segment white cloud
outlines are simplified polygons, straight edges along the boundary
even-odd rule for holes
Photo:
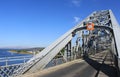
[[[74,22],[77,23],[80,21],[80,18],[75,16],[74,18]]]
[[[80,6],[80,4],[81,0],[72,0],[72,4],[78,7]]]

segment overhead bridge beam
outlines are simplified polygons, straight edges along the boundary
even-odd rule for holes
[[[43,55],[41,59],[37,61],[34,65],[29,68],[30,69],[24,72],[26,72],[31,73],[29,72],[34,72],[42,69],[57,55],[60,51],[62,49],[70,42],[68,41],[71,41],[73,37],[73,34],[77,32],[78,31],[82,30],[86,30],[86,26],[82,26],[84,27],[80,27],[73,30],[71,30],[69,34],[68,33],[66,37],[65,35],[64,39],[62,35],[62,39],[60,38],[59,37],[60,41],[56,41],[54,46],[52,45],[54,47],[49,47],[46,49],[42,51],[42,52],[37,55],[36,56],[36,57],[32,57],[35,59],[37,56],[39,56]],[[103,26],[101,26],[95,25],[95,28],[100,28],[108,30],[112,33],[114,33],[111,31],[113,31],[111,27]],[[48,48],[50,49],[48,53]],[[32,58],[29,62],[33,60]],[[46,51],[46,55],[45,53]]]
[[[117,55],[115,54],[117,57],[117,59],[119,63],[119,68],[120,66],[120,46],[119,48],[120,44],[120,27],[117,22],[113,14],[112,15],[112,11],[108,10],[103,11],[105,10],[101,11],[97,12],[99,11],[94,12],[90,15],[84,20],[81,23],[74,27],[63,35],[50,45],[43,50],[28,61],[25,65],[22,66],[17,70],[13,72],[17,75],[27,73],[35,72],[42,69],[57,55],[60,51],[62,49],[69,43],[77,32],[81,30],[85,30],[86,28],[86,26],[84,26],[84,21],[85,23],[91,21],[93,21],[91,22],[98,24],[93,27],[97,28],[101,28],[107,30],[111,33],[112,33],[112,34],[114,38],[115,49],[116,47],[115,51],[117,52]],[[102,23],[100,18],[103,18],[104,19]],[[106,25],[107,24],[109,25]]]
[[[101,26],[95,25],[94,28],[98,28],[107,30],[113,34],[113,29],[111,27],[107,26]],[[78,31],[82,30],[86,30],[88,28],[85,26],[77,28],[73,31],[73,34],[77,32]]]

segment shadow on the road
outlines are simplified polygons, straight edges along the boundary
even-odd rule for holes
[[[107,64],[102,63],[102,64],[94,60],[93,60],[90,58],[86,56],[84,56],[83,59],[90,65],[95,69],[97,70],[97,72],[95,76],[96,77],[98,77],[99,72],[101,71],[107,75],[109,77],[117,77],[117,72],[116,68]]]

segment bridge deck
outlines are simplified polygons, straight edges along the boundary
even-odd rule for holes
[[[105,51],[106,52],[102,52],[97,54],[93,56],[88,57],[84,57],[84,60],[82,60],[80,59],[69,62],[53,67],[46,69],[43,70],[32,74],[27,74],[21,77],[99,77],[97,76],[102,77],[117,77],[117,72],[115,67],[114,64],[111,54]]]

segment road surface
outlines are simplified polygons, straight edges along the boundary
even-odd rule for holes
[[[39,71],[35,73],[30,74],[26,74],[26,75],[20,77],[118,77],[117,74],[116,68],[113,61],[112,54],[111,56],[110,52],[104,51],[105,52],[98,53],[94,55],[92,55],[88,57],[87,56],[82,59],[84,60],[80,59],[69,62],[56,66],[46,69],[45,69],[41,71]]]

